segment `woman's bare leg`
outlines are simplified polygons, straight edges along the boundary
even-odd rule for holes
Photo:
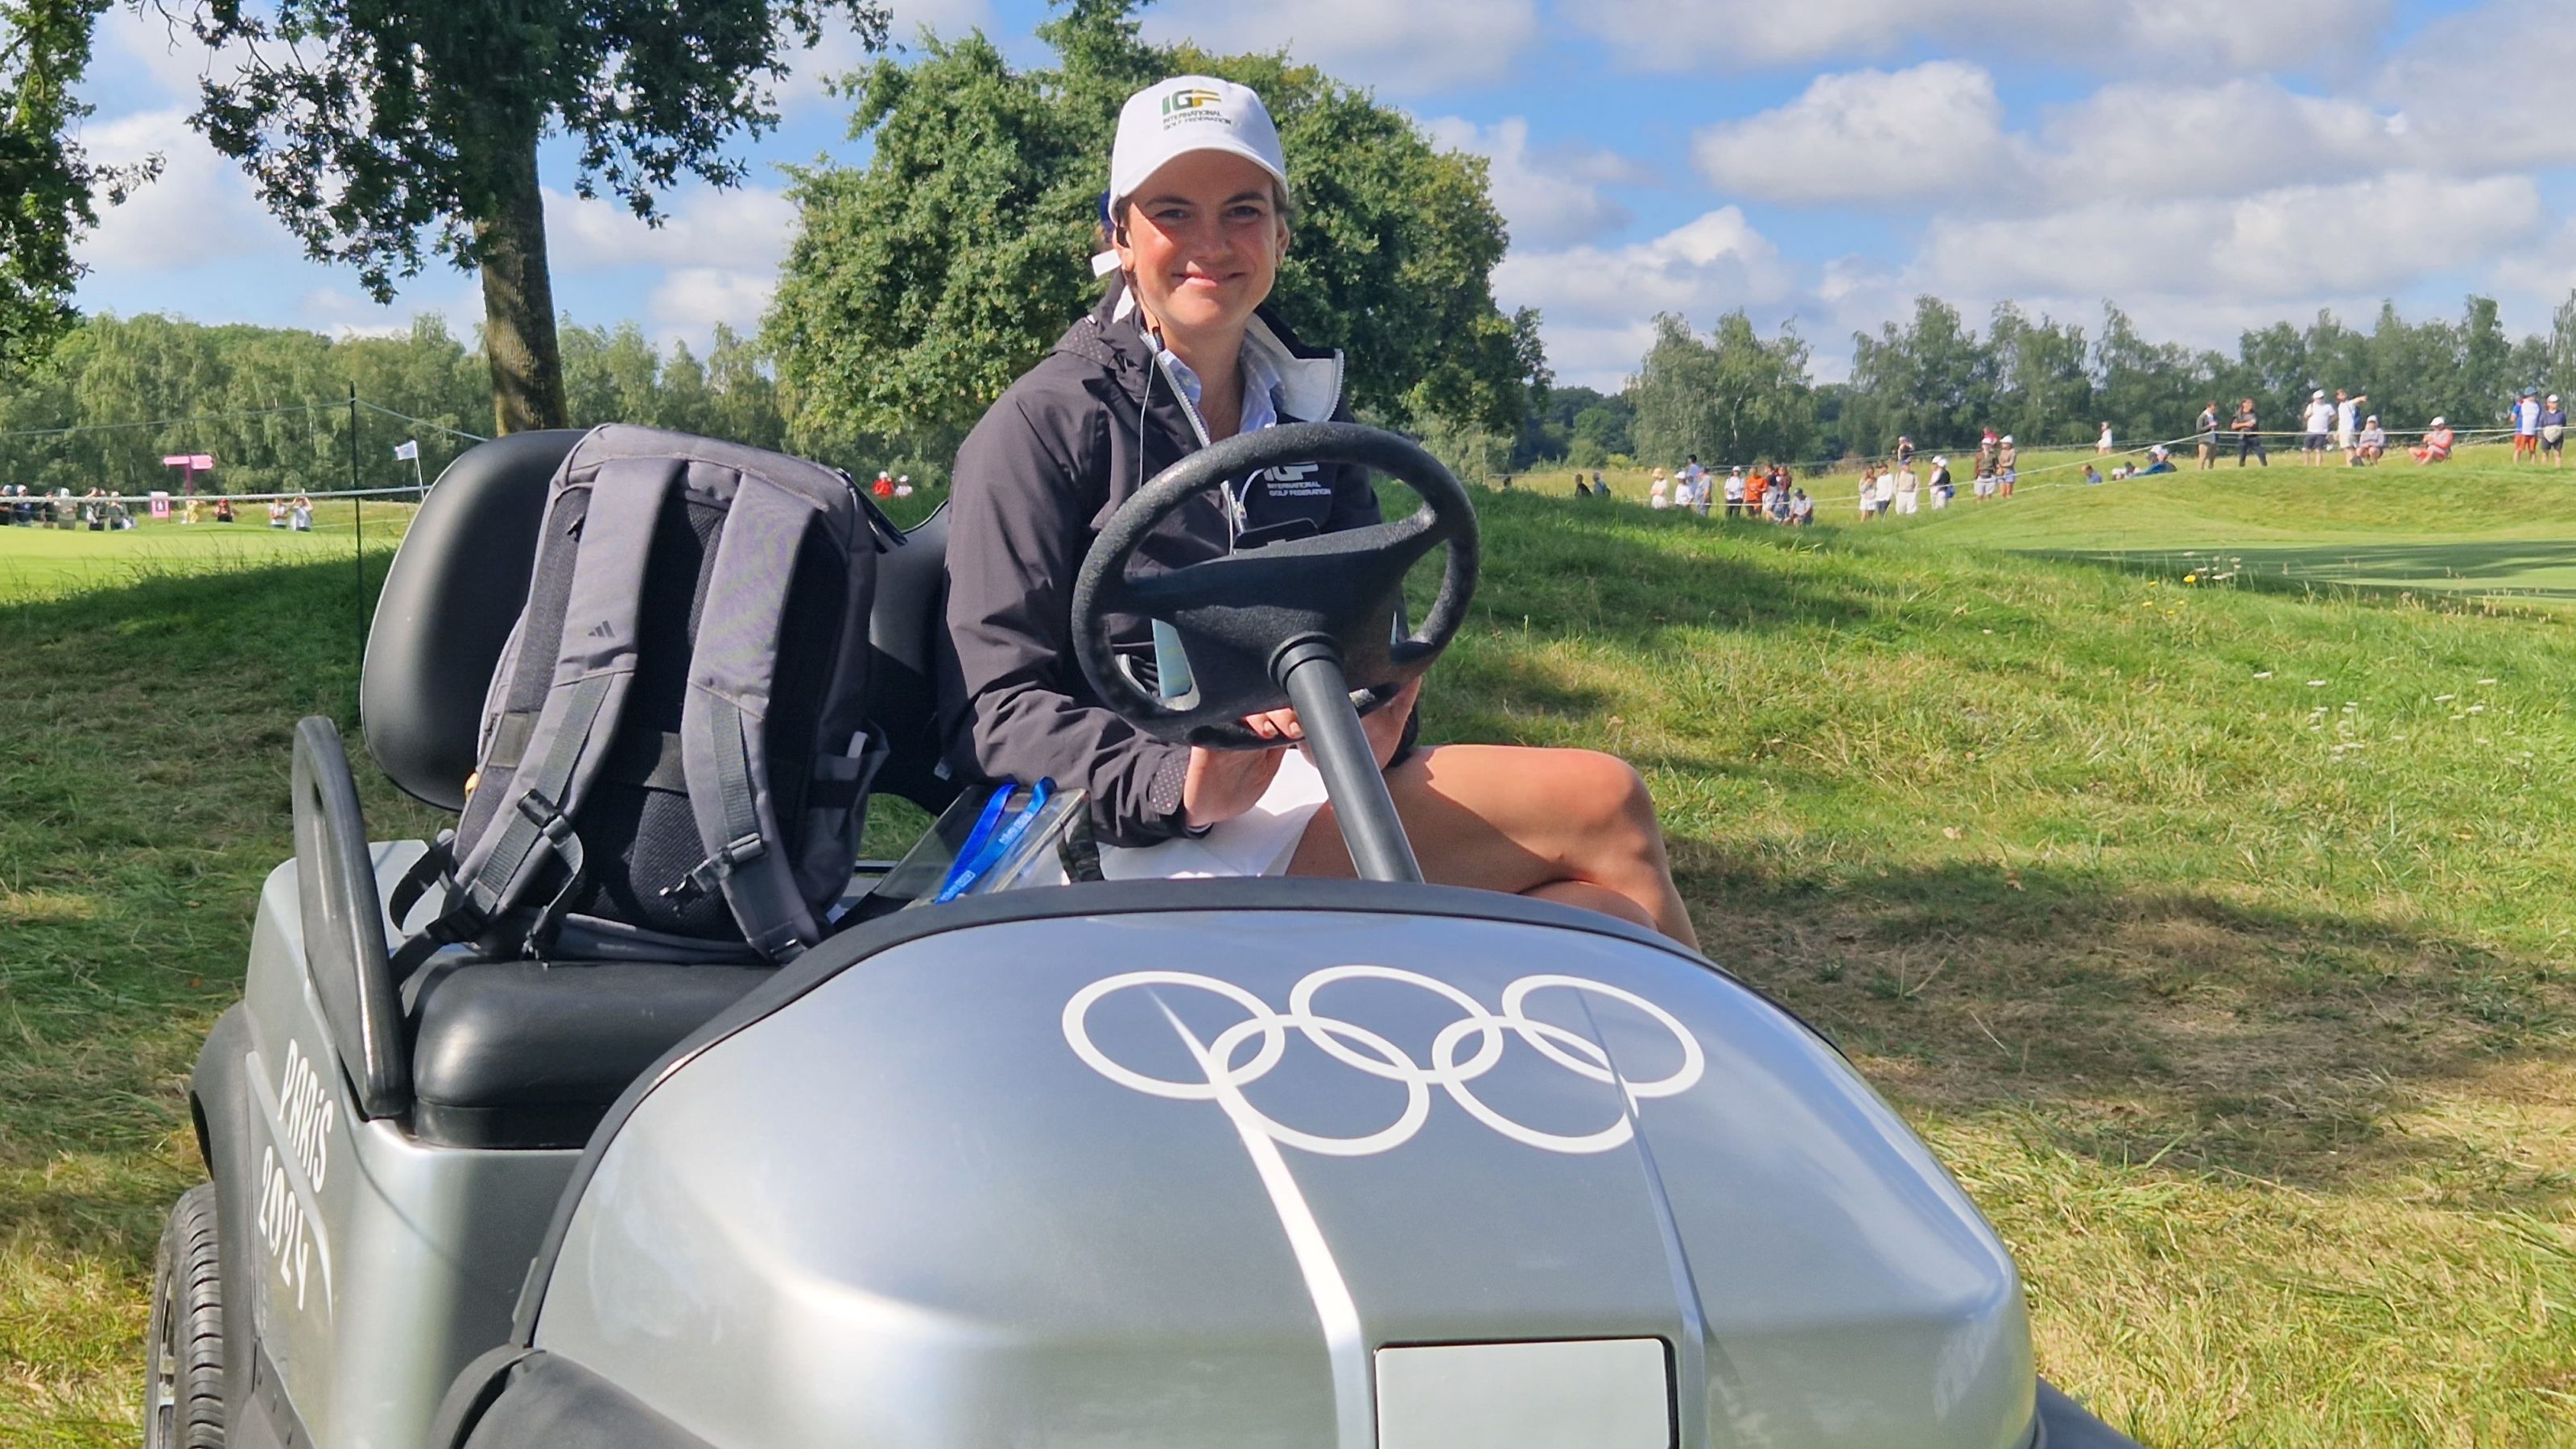
[[[1422,752],[1387,774],[1389,789],[1428,881],[1542,897],[1599,910],[1652,928],[1695,948],[1696,936],[1677,892],[1651,798],[1634,768],[1613,756],[1592,751],[1501,746],[1449,745]],[[1290,862],[1290,875],[1350,878],[1355,872],[1329,805],[1312,820]]]

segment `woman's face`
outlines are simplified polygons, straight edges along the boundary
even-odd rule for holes
[[[1273,178],[1259,166],[1230,152],[1198,151],[1181,156],[1154,173],[1129,202],[1124,238],[1115,242],[1118,257],[1147,313],[1163,328],[1191,333],[1239,332],[1271,292],[1288,239],[1287,225],[1277,209]]]

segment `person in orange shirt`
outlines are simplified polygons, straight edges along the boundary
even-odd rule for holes
[[[1745,500],[1749,517],[1764,518],[1764,499],[1771,485],[1769,467],[1760,467],[1751,472],[1747,478],[1745,488]]]
[[[2434,417],[2429,429],[2423,436],[2420,446],[2410,450],[2418,464],[2437,463],[2446,460],[2451,454],[2455,441],[2454,433],[2443,417]]]

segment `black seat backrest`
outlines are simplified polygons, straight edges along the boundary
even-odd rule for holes
[[[526,601],[551,477],[585,432],[551,430],[513,435],[478,445],[455,458],[429,491],[387,574],[372,625],[361,683],[361,711],[368,751],[398,788],[430,805],[461,812],[466,782],[476,767],[483,704],[503,647]],[[880,558],[869,634],[872,650],[869,718],[893,748],[876,786],[938,813],[958,790],[940,774],[936,706],[942,673],[956,669],[944,620],[947,513],[944,506]]]
[[[455,458],[429,490],[386,576],[369,633],[361,684],[361,713],[368,752],[398,788],[430,805],[461,812],[468,778],[476,768],[482,710],[496,663],[525,602],[550,480],[584,433],[576,429],[518,433],[478,445]]]
[[[946,579],[944,565],[949,515],[946,503],[905,535],[906,543],[880,557],[869,636],[874,653],[870,683],[870,721],[887,739],[891,754],[877,777],[876,788],[902,796],[936,815],[955,799],[960,787],[944,774],[936,715],[940,685],[957,667],[945,622]]]

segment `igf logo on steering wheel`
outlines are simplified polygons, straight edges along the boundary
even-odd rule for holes
[[[1089,984],[1067,1001],[1061,1022],[1075,1055],[1103,1076],[1139,1092],[1175,1100],[1215,1102],[1239,1126],[1309,1152],[1346,1158],[1392,1151],[1416,1135],[1429,1117],[1435,1086],[1479,1122],[1515,1142],[1554,1152],[1583,1155],[1616,1149],[1635,1135],[1630,1112],[1647,1099],[1675,1096],[1699,1082],[1706,1060],[1697,1039],[1670,1012],[1632,992],[1587,978],[1552,974],[1525,975],[1504,987],[1497,1012],[1455,986],[1421,974],[1381,965],[1342,965],[1314,970],[1294,984],[1284,1013],[1241,986],[1200,974],[1165,970],[1131,971]],[[1355,1136],[1320,1135],[1283,1125],[1249,1103],[1243,1089],[1267,1075],[1284,1057],[1292,1030],[1342,1066],[1405,1088],[1404,1109],[1390,1126]],[[1201,1070],[1197,1081],[1150,1076],[1113,1059],[1092,1039],[1087,1022],[1093,1007],[1118,992],[1154,986],[1206,991],[1241,1008],[1245,1016],[1203,1045],[1167,1008],[1164,1013]],[[1499,1063],[1516,1040],[1565,1071],[1623,1092],[1628,1108],[1599,1131],[1576,1135],[1549,1132],[1521,1123],[1482,1100],[1472,1086]],[[1681,1065],[1661,1079],[1636,1082],[1615,1072],[1605,1049],[1585,1035],[1525,1014],[1531,996],[1550,991],[1589,993],[1639,1010],[1670,1032],[1681,1050]],[[1324,987],[1350,980],[1378,980],[1419,988],[1456,1007],[1460,1015],[1436,1033],[1425,1065],[1369,1027],[1319,1011],[1315,1000]]]

